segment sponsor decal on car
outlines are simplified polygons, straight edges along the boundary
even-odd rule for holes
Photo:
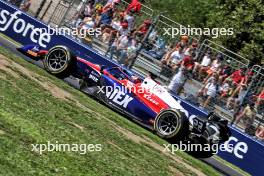
[[[131,97],[123,92],[117,89],[114,89],[114,91],[110,92],[107,91],[106,94],[107,98],[116,104],[123,107],[124,108],[126,108],[130,102],[135,98]]]
[[[94,82],[98,82],[99,79],[95,76],[92,74],[90,74],[89,77],[90,80],[91,78]]]
[[[159,105],[159,103],[151,97],[152,96],[148,94],[144,94],[143,97],[149,101],[155,104],[155,105]]]

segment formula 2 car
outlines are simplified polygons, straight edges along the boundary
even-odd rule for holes
[[[157,135],[171,142],[186,141],[190,141],[196,143],[212,145],[221,143],[228,140],[230,133],[226,120],[222,120],[214,114],[210,114],[207,116],[201,116],[189,111],[195,111],[188,108],[192,107],[187,103],[170,94],[165,87],[160,85],[150,78],[140,78],[128,70],[118,66],[114,67],[109,67],[92,63],[84,59],[74,56],[70,50],[64,46],[55,46],[49,50],[41,50],[39,46],[35,45],[28,45],[18,49],[19,51],[36,60],[40,58],[43,62],[45,70],[54,75],[60,77],[68,77],[70,74],[80,80],[80,89],[85,92],[94,96],[109,106],[125,114],[134,120],[156,132]],[[199,157],[210,157],[213,153],[212,149],[209,151],[198,151],[191,154]]]

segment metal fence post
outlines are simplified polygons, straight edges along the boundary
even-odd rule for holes
[[[43,0],[40,5],[35,15],[35,17],[36,19],[39,15],[45,4],[47,0]]]

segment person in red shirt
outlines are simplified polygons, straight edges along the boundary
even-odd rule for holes
[[[244,68],[240,68],[242,69],[237,70],[230,75],[229,78],[231,79],[234,86],[239,86],[237,85],[241,84],[245,82],[245,70]]]
[[[150,27],[152,22],[150,22],[152,21],[148,19],[144,21],[143,24],[140,25],[136,31],[135,34],[136,35],[142,39],[144,38],[144,37],[147,33]]]
[[[141,2],[139,2],[139,0],[132,0],[130,4],[128,6],[126,10],[126,12],[132,11],[132,12],[136,13],[140,13],[141,7]],[[141,0],[142,1],[144,0]]]
[[[258,109],[259,107],[259,106],[263,105],[264,101],[264,88],[263,86],[261,93],[258,95],[257,95],[256,99],[255,108]]]
[[[242,86],[247,86],[251,79],[254,73],[253,73],[251,69],[248,69],[244,67],[239,70],[235,71],[232,75],[230,75],[234,88],[234,90],[231,96],[233,97],[235,95],[239,92]]]

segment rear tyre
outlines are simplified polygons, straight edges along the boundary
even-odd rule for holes
[[[43,61],[44,66],[46,70],[50,73],[59,77],[62,78],[68,77],[71,73],[73,65],[74,57],[70,51],[67,47],[58,45],[59,46],[55,46],[49,50],[48,54],[45,57]]]
[[[156,117],[154,125],[155,130],[158,136],[159,136],[172,142],[183,140],[188,136],[188,121],[184,113],[174,109],[168,109],[170,110],[165,110],[160,112],[160,114]]]

